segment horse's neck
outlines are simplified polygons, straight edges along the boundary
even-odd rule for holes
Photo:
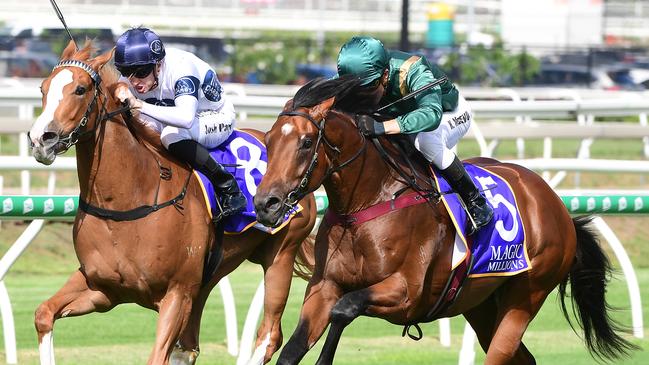
[[[323,183],[328,197],[330,209],[339,214],[346,214],[358,211],[380,202],[391,199],[393,194],[404,185],[395,179],[388,166],[373,146],[371,146],[372,142],[368,140],[364,150],[361,155],[348,165],[328,178]],[[360,137],[358,142],[352,141],[345,151],[350,151],[343,156],[341,162],[353,155],[361,146]]]
[[[77,143],[77,167],[80,185],[80,196],[85,200],[93,204],[114,209],[126,209],[136,203],[151,202],[152,197],[147,194],[140,196],[134,192],[144,192],[153,191],[160,180],[156,154],[145,147],[131,132],[121,119],[106,120],[99,126],[94,138]]]

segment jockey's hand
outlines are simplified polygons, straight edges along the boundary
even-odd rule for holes
[[[129,105],[131,108],[138,109],[142,108],[142,101],[136,98],[131,92],[129,88],[126,85],[122,84],[117,86],[115,90],[115,97],[123,104]]]
[[[385,128],[383,123],[378,122],[371,116],[365,114],[361,114],[356,116],[356,122],[358,127],[362,134],[366,136],[372,137],[381,135],[385,134]]]

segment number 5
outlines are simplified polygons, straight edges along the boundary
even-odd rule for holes
[[[512,242],[516,237],[518,230],[518,225],[517,212],[513,204],[506,200],[504,196],[500,194],[493,195],[489,187],[495,186],[496,183],[491,176],[476,176],[476,178],[480,184],[482,189],[490,204],[496,209],[502,203],[507,209],[512,216],[513,226],[509,231],[504,227],[504,223],[502,220],[498,220],[495,224],[495,228],[502,239],[508,242]]]

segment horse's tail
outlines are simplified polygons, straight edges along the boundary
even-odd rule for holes
[[[313,274],[314,269],[315,265],[315,254],[314,252],[315,238],[314,234],[311,234],[303,241],[298,250],[294,264],[294,270],[293,268],[294,275],[308,281]]]
[[[628,330],[611,318],[609,312],[611,308],[605,300],[606,286],[611,276],[611,266],[609,260],[600,246],[597,236],[588,225],[594,217],[588,216],[582,216],[573,219],[577,237],[576,254],[569,275],[559,284],[559,293],[563,313],[575,333],[575,328],[571,322],[565,301],[568,281],[570,281],[570,294],[572,301],[572,311],[579,325],[583,330],[587,347],[590,353],[603,360],[611,360],[630,355],[631,351],[640,348],[619,335],[618,332],[628,332]]]

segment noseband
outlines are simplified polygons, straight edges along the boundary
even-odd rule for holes
[[[125,106],[112,112],[107,112],[105,107],[106,99],[105,97],[97,118],[97,122],[92,130],[85,130],[90,114],[94,108],[100,95],[103,95],[100,88],[101,78],[99,74],[86,63],[78,60],[63,60],[56,65],[53,70],[65,67],[75,67],[84,70],[92,79],[94,87],[94,93],[93,98],[89,104],[83,116],[73,130],[65,137],[59,140],[59,143],[65,143],[65,148],[56,154],[63,154],[71,147],[76,144],[83,135],[89,134],[93,134],[100,123],[117,115],[129,110],[130,106]],[[32,146],[31,138],[29,139]]]
[[[326,118],[322,118],[319,122],[306,113],[297,111],[281,111],[278,116],[297,116],[306,119],[318,129],[318,134],[314,149],[314,153],[310,163],[297,187],[289,192],[284,200],[283,205],[287,207],[290,212],[304,196],[309,193],[307,187],[312,174],[318,162],[318,150],[319,146],[322,141],[334,152],[338,155],[342,152],[338,147],[332,144],[324,135],[324,131]],[[358,158],[365,149],[367,144],[365,139],[361,133],[363,140],[363,144],[359,150],[349,159],[343,163],[333,167],[329,167],[326,172],[323,179],[325,179],[334,172],[339,171],[348,165],[357,158]]]

